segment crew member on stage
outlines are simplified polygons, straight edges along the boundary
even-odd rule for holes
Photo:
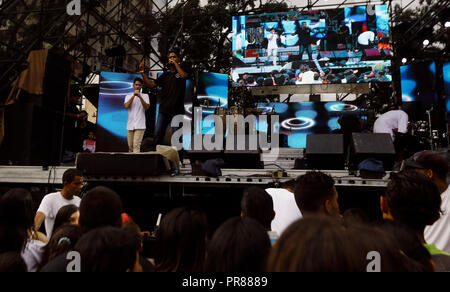
[[[302,27],[297,30],[297,33],[299,37],[299,54],[301,61],[303,58],[303,54],[306,48],[306,50],[310,61],[312,61],[311,40],[311,29],[308,27],[306,22],[302,22]]]
[[[143,84],[143,80],[140,78],[136,78],[133,83],[134,93],[126,96],[124,102],[124,106],[128,111],[127,136],[128,144],[129,148],[129,152],[139,153],[143,138],[146,127],[146,122],[145,111],[149,109],[150,105],[149,97],[147,94],[141,93],[141,91]]]
[[[393,140],[394,140],[397,133],[401,133],[406,134],[408,131],[408,122],[409,118],[407,113],[400,109],[399,105],[394,105],[389,111],[383,114],[375,121],[374,126],[374,133],[386,133],[390,134]]]
[[[163,142],[167,126],[171,124],[173,117],[179,114],[184,114],[184,101],[186,82],[188,75],[180,66],[180,59],[178,53],[174,51],[170,51],[168,57],[169,72],[165,72],[155,81],[150,80],[144,71],[144,62],[141,62],[139,68],[139,72],[142,76],[146,85],[151,88],[161,87],[162,91],[158,117],[155,134],[154,145],[161,145]]]

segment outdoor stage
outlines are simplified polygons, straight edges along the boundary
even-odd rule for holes
[[[183,168],[178,175],[172,176],[168,175],[152,176],[123,176],[119,175],[111,176],[104,176],[100,175],[92,176],[85,176],[84,181],[88,183],[121,184],[158,185],[175,185],[203,187],[214,187],[258,185],[262,187],[267,186],[273,186],[305,174],[308,170],[286,170],[287,177],[279,178],[272,177],[272,172],[276,169],[222,169],[222,176],[216,178],[192,175],[191,168]],[[40,166],[0,166],[0,184],[35,185],[51,185],[62,186],[62,176],[65,170],[75,167],[61,166],[44,168]],[[388,175],[381,179],[367,179],[359,177],[355,175],[350,175],[348,171],[342,170],[321,170],[331,175],[335,179],[337,187],[360,188],[382,188],[386,187]]]
[[[196,205],[202,207],[207,214],[212,230],[216,228],[228,218],[240,215],[240,203],[244,189],[250,186],[256,186],[264,188],[277,188],[280,183],[297,177],[311,170],[302,170],[286,169],[287,176],[282,178],[274,178],[271,174],[279,168],[269,165],[267,169],[222,169],[222,177],[209,177],[192,175],[191,167],[183,168],[177,176],[164,175],[154,176],[129,176],[123,175],[105,176],[97,175],[84,177],[85,185],[80,196],[92,188],[99,185],[106,186],[114,190],[121,196],[125,211],[140,225],[143,230],[153,230],[159,214],[165,214],[175,207],[186,205]],[[372,221],[381,219],[381,214],[379,210],[379,198],[384,192],[387,184],[388,174],[383,179],[366,179],[353,175],[344,170],[322,170],[334,178],[339,195],[339,205],[342,212],[350,208],[359,208],[364,210]],[[44,194],[62,189],[62,176],[64,171],[75,166],[60,166],[45,168],[38,166],[0,166],[0,187],[4,188],[23,187],[39,193],[37,198],[43,199]]]

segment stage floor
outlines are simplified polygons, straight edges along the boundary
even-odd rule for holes
[[[112,183],[129,184],[165,185],[169,184],[204,187],[231,185],[239,186],[248,185],[260,185],[262,186],[278,182],[283,182],[297,177],[311,170],[286,170],[287,177],[279,178],[274,178],[271,173],[276,169],[222,169],[222,176],[217,178],[200,176],[193,176],[190,168],[183,168],[178,175],[172,176],[168,175],[154,176],[122,176],[118,175],[112,176],[88,176],[84,177],[84,181],[99,184],[103,183],[106,184]],[[0,166],[0,184],[33,185],[62,185],[62,175],[68,169],[74,167],[66,167],[60,166],[44,169],[38,166]],[[366,179],[355,176],[344,170],[322,170],[334,177],[337,186],[346,187],[385,187],[387,183],[388,174],[382,179]]]

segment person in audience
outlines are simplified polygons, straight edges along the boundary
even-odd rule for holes
[[[252,218],[233,217],[229,219],[217,229],[208,245],[205,267],[205,272],[263,272],[265,269],[267,258],[271,249],[271,244],[267,232],[262,225]]]
[[[154,270],[154,266],[150,261],[150,260],[142,256],[143,246],[143,235],[140,228],[134,221],[130,220],[129,221],[123,222],[122,225],[122,229],[128,232],[136,238],[138,244],[137,249],[139,253],[139,264],[141,265],[143,273],[144,272],[153,272]],[[122,219],[123,219],[124,215],[123,213],[122,215]]]
[[[74,249],[75,245],[82,235],[81,229],[78,225],[66,224],[55,229],[55,231],[49,241],[47,245],[45,246],[43,256],[40,265],[41,268],[45,266],[48,262],[52,260],[58,256],[66,253]]]
[[[276,241],[279,236],[278,233],[271,230],[271,223],[275,216],[275,212],[273,208],[273,201],[271,196],[262,189],[257,187],[250,187],[244,190],[243,197],[241,201],[241,217],[246,218],[244,217],[252,218],[259,222],[267,231],[272,244]]]
[[[56,215],[61,207],[73,204],[79,207],[81,199],[78,196],[80,193],[83,186],[83,182],[82,173],[76,169],[69,169],[64,172],[62,180],[63,180],[63,189],[59,192],[50,193],[43,198],[35,217],[34,221],[35,229],[38,231],[45,220],[45,229],[47,237],[50,238],[53,230]]]
[[[75,205],[71,204],[60,208],[58,212],[55,217],[54,229],[55,231],[60,227],[64,225],[70,224],[71,225],[79,225],[79,208]]]
[[[206,244],[208,236],[208,223],[206,214],[201,208],[189,206],[174,209],[164,216],[156,233],[155,264],[155,272],[202,272],[206,249]]]
[[[319,171],[311,171],[297,178],[297,184],[295,190],[295,201],[303,216],[306,216],[310,214],[315,214],[328,215],[337,218],[341,218],[338,201],[338,194],[334,184],[333,178],[327,174]]]
[[[20,254],[20,253],[9,251],[11,252],[0,253],[0,273],[9,272],[16,273],[23,272],[27,272],[27,267],[25,262]]]
[[[79,252],[81,261],[81,272],[142,272],[142,268],[139,263],[139,252],[137,248],[139,244],[137,238],[128,232],[119,228],[109,226],[94,229],[86,233],[80,238],[75,246],[75,251]]]
[[[273,201],[273,207],[275,214],[275,216],[272,222],[271,227],[272,231],[276,232],[280,236],[283,232],[289,225],[297,220],[302,218],[301,212],[296,203],[294,194],[296,185],[296,179],[293,179],[286,182],[282,183],[279,188],[269,188],[265,191],[272,197]]]
[[[346,210],[342,215],[344,222],[354,222],[365,223],[369,223],[369,217],[365,211],[363,209],[359,208],[350,208]]]
[[[0,223],[0,243],[1,245],[0,252],[9,251],[20,252],[27,266],[28,272],[35,272],[41,262],[45,244],[47,239],[35,231],[33,227],[33,217],[34,213],[33,206],[33,200],[29,191],[21,188],[15,188],[5,193],[1,199],[1,205],[0,210],[1,216]]]
[[[449,168],[447,159],[436,153],[432,152],[422,152],[415,160],[414,157],[406,163],[406,167],[410,169],[414,169],[428,176],[435,184],[441,194],[441,208],[444,213],[441,216],[434,224],[425,228],[424,236],[426,241],[435,245],[439,249],[448,253],[450,253],[450,190],[447,179]]]
[[[438,189],[431,179],[424,175],[414,170],[407,170],[401,173],[392,173],[388,183],[385,196],[381,197],[380,204],[384,219],[397,221],[404,224],[414,231],[421,242],[429,251],[436,266],[436,271],[450,271],[450,254],[444,252],[440,250],[433,244],[428,244],[424,237],[424,230],[427,225],[432,225],[440,218],[441,212],[441,197]]]
[[[26,210],[23,200],[29,198],[27,195],[26,190],[21,190],[25,195],[22,201],[12,198],[8,198],[8,193],[11,194],[17,190],[10,190],[1,197],[0,198],[0,253],[9,252],[15,252],[20,253],[24,250],[28,236],[28,228],[27,213],[32,210]]]
[[[411,259],[417,262],[418,266],[418,271],[423,272],[435,272],[436,267],[433,261],[429,252],[416,235],[409,227],[399,222],[390,220],[385,220],[378,223],[375,227],[393,236],[398,245],[398,248],[407,256]]]
[[[267,272],[363,272],[370,271],[393,272],[416,271],[416,266],[412,266],[411,261],[399,251],[393,238],[386,233],[366,225],[350,225],[346,227],[339,221],[329,216],[315,215],[310,215],[295,222],[286,229],[274,246],[270,254],[267,267]],[[373,268],[369,259],[373,251],[377,252],[381,260]]]
[[[118,194],[114,191],[106,187],[99,186],[92,189],[86,193],[80,203],[79,211],[80,213],[79,223],[82,233],[84,234],[94,229],[109,226],[121,228],[122,224],[122,220],[121,216],[123,207],[122,202]],[[43,272],[66,272],[68,261],[66,258],[66,253],[63,253],[52,260],[40,270]]]

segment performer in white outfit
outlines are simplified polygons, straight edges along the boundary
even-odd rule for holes
[[[267,57],[273,56],[273,66],[276,66],[277,64],[278,44],[279,35],[278,34],[275,29],[271,29],[268,38],[268,44],[267,53]]]

